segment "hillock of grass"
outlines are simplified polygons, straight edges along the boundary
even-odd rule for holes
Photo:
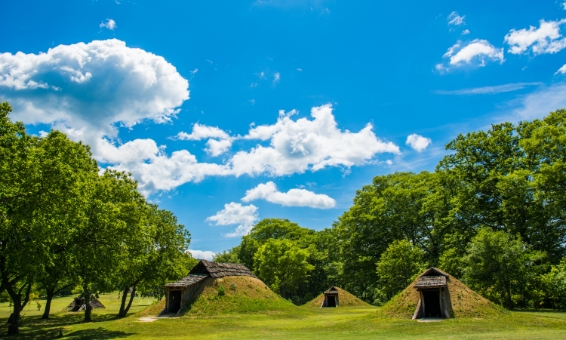
[[[157,301],[145,309],[140,312],[140,316],[156,316],[160,314],[165,308],[166,304],[166,300],[167,299],[163,298],[161,300]]]
[[[339,302],[339,307],[369,307],[370,305],[362,300],[356,297],[350,293],[340,288],[334,287],[338,290]],[[302,306],[309,307],[321,307],[324,300],[324,294],[322,293],[314,299],[307,303]]]
[[[200,293],[195,301],[184,307],[180,314],[187,316],[199,316],[240,313],[272,313],[293,311],[298,308],[290,302],[282,298],[274,292],[261,281],[255,278],[242,276],[232,276],[221,278],[207,278],[202,284],[200,288]]]
[[[508,313],[505,309],[491,302],[472,290],[463,283],[450,275],[448,276],[447,283],[449,293],[455,318],[470,317],[488,317]],[[410,319],[412,318],[419,300],[419,292],[414,287],[419,278],[417,278],[404,290],[395,296],[378,311],[378,316],[383,317]]]

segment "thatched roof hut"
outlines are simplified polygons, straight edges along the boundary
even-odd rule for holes
[[[339,292],[337,288],[333,286],[323,293],[324,295],[324,299],[320,307],[322,308],[325,307],[338,307],[339,305]]]
[[[472,290],[460,281],[442,270],[433,267],[426,270],[420,275],[404,290],[393,298],[379,310],[378,314],[388,317],[418,319],[427,318],[478,317],[492,315],[496,315],[504,311],[498,306],[490,302]]]
[[[166,306],[162,313],[178,313],[184,305],[195,300],[200,291],[199,288],[206,278],[220,278],[230,276],[245,276],[257,278],[248,268],[241,264],[225,263],[217,263],[205,260],[200,260],[198,264],[192,268],[188,275],[175,282],[166,284],[164,287],[166,290]]]
[[[79,296],[74,298],[72,302],[64,309],[66,309],[70,311],[75,312],[83,311],[86,307],[85,298],[81,296]],[[90,300],[89,305],[93,308],[91,309],[105,308],[105,306],[93,295]]]

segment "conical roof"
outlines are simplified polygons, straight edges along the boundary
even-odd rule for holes
[[[336,293],[337,291],[339,298],[339,306],[343,307],[346,306],[370,306],[369,304],[360,299],[356,297],[352,294],[336,286],[332,286],[331,288],[324,293],[321,294],[314,299],[304,305],[310,307],[321,307],[325,297],[325,293],[330,293],[328,292]]]
[[[506,312],[503,308],[487,300],[454,277],[436,268],[430,268],[417,277],[407,288],[395,296],[378,311],[378,314],[385,317],[402,318],[411,319],[413,316],[420,298],[419,288],[430,288],[436,286],[442,286],[447,288],[452,307],[453,317],[483,317]],[[445,284],[440,283],[444,278]],[[443,279],[434,279],[439,277]]]

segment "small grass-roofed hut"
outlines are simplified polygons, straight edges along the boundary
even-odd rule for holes
[[[356,297],[350,293],[336,286],[332,286],[332,287],[304,305],[304,306],[309,307],[316,307],[320,308],[324,307],[336,307],[340,306],[345,307],[369,307],[370,305]],[[333,302],[336,304],[333,306]],[[334,298],[334,301],[331,300]]]
[[[333,286],[323,293],[324,295],[324,299],[321,305],[321,309],[323,307],[338,307],[339,305],[339,293],[337,288]]]
[[[505,312],[505,310],[482,297],[456,278],[437,268],[429,268],[420,275],[404,290],[395,296],[379,310],[378,314],[384,317],[415,319],[430,318],[479,317],[494,316]]]
[[[447,284],[448,274],[436,268],[430,268],[419,276],[413,288],[419,292],[419,300],[412,319],[417,319],[426,317],[437,318],[450,318],[454,315]]]
[[[79,296],[74,298],[72,302],[64,309],[66,309],[72,312],[77,312],[82,311],[87,308],[86,307],[85,299],[83,296]],[[93,295],[90,300],[89,305],[93,308],[91,309],[105,308],[105,306]]]
[[[183,306],[195,300],[200,292],[202,291],[201,287],[207,278],[221,278],[231,276],[245,276],[258,279],[248,268],[241,264],[225,263],[218,263],[205,260],[201,260],[196,266],[192,268],[188,275],[176,282],[167,284],[164,287],[166,291],[166,303],[165,308],[162,313],[179,313]]]

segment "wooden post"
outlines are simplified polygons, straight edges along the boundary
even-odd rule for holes
[[[442,292],[442,288],[443,287],[439,288],[439,297],[440,313],[440,317],[443,317],[443,307]]]
[[[170,293],[169,295],[170,291],[168,288],[166,291],[166,313],[170,312],[169,311]]]
[[[425,303],[424,299],[424,295],[422,291],[420,291],[420,293],[422,304],[423,314],[423,318],[426,317]]]

